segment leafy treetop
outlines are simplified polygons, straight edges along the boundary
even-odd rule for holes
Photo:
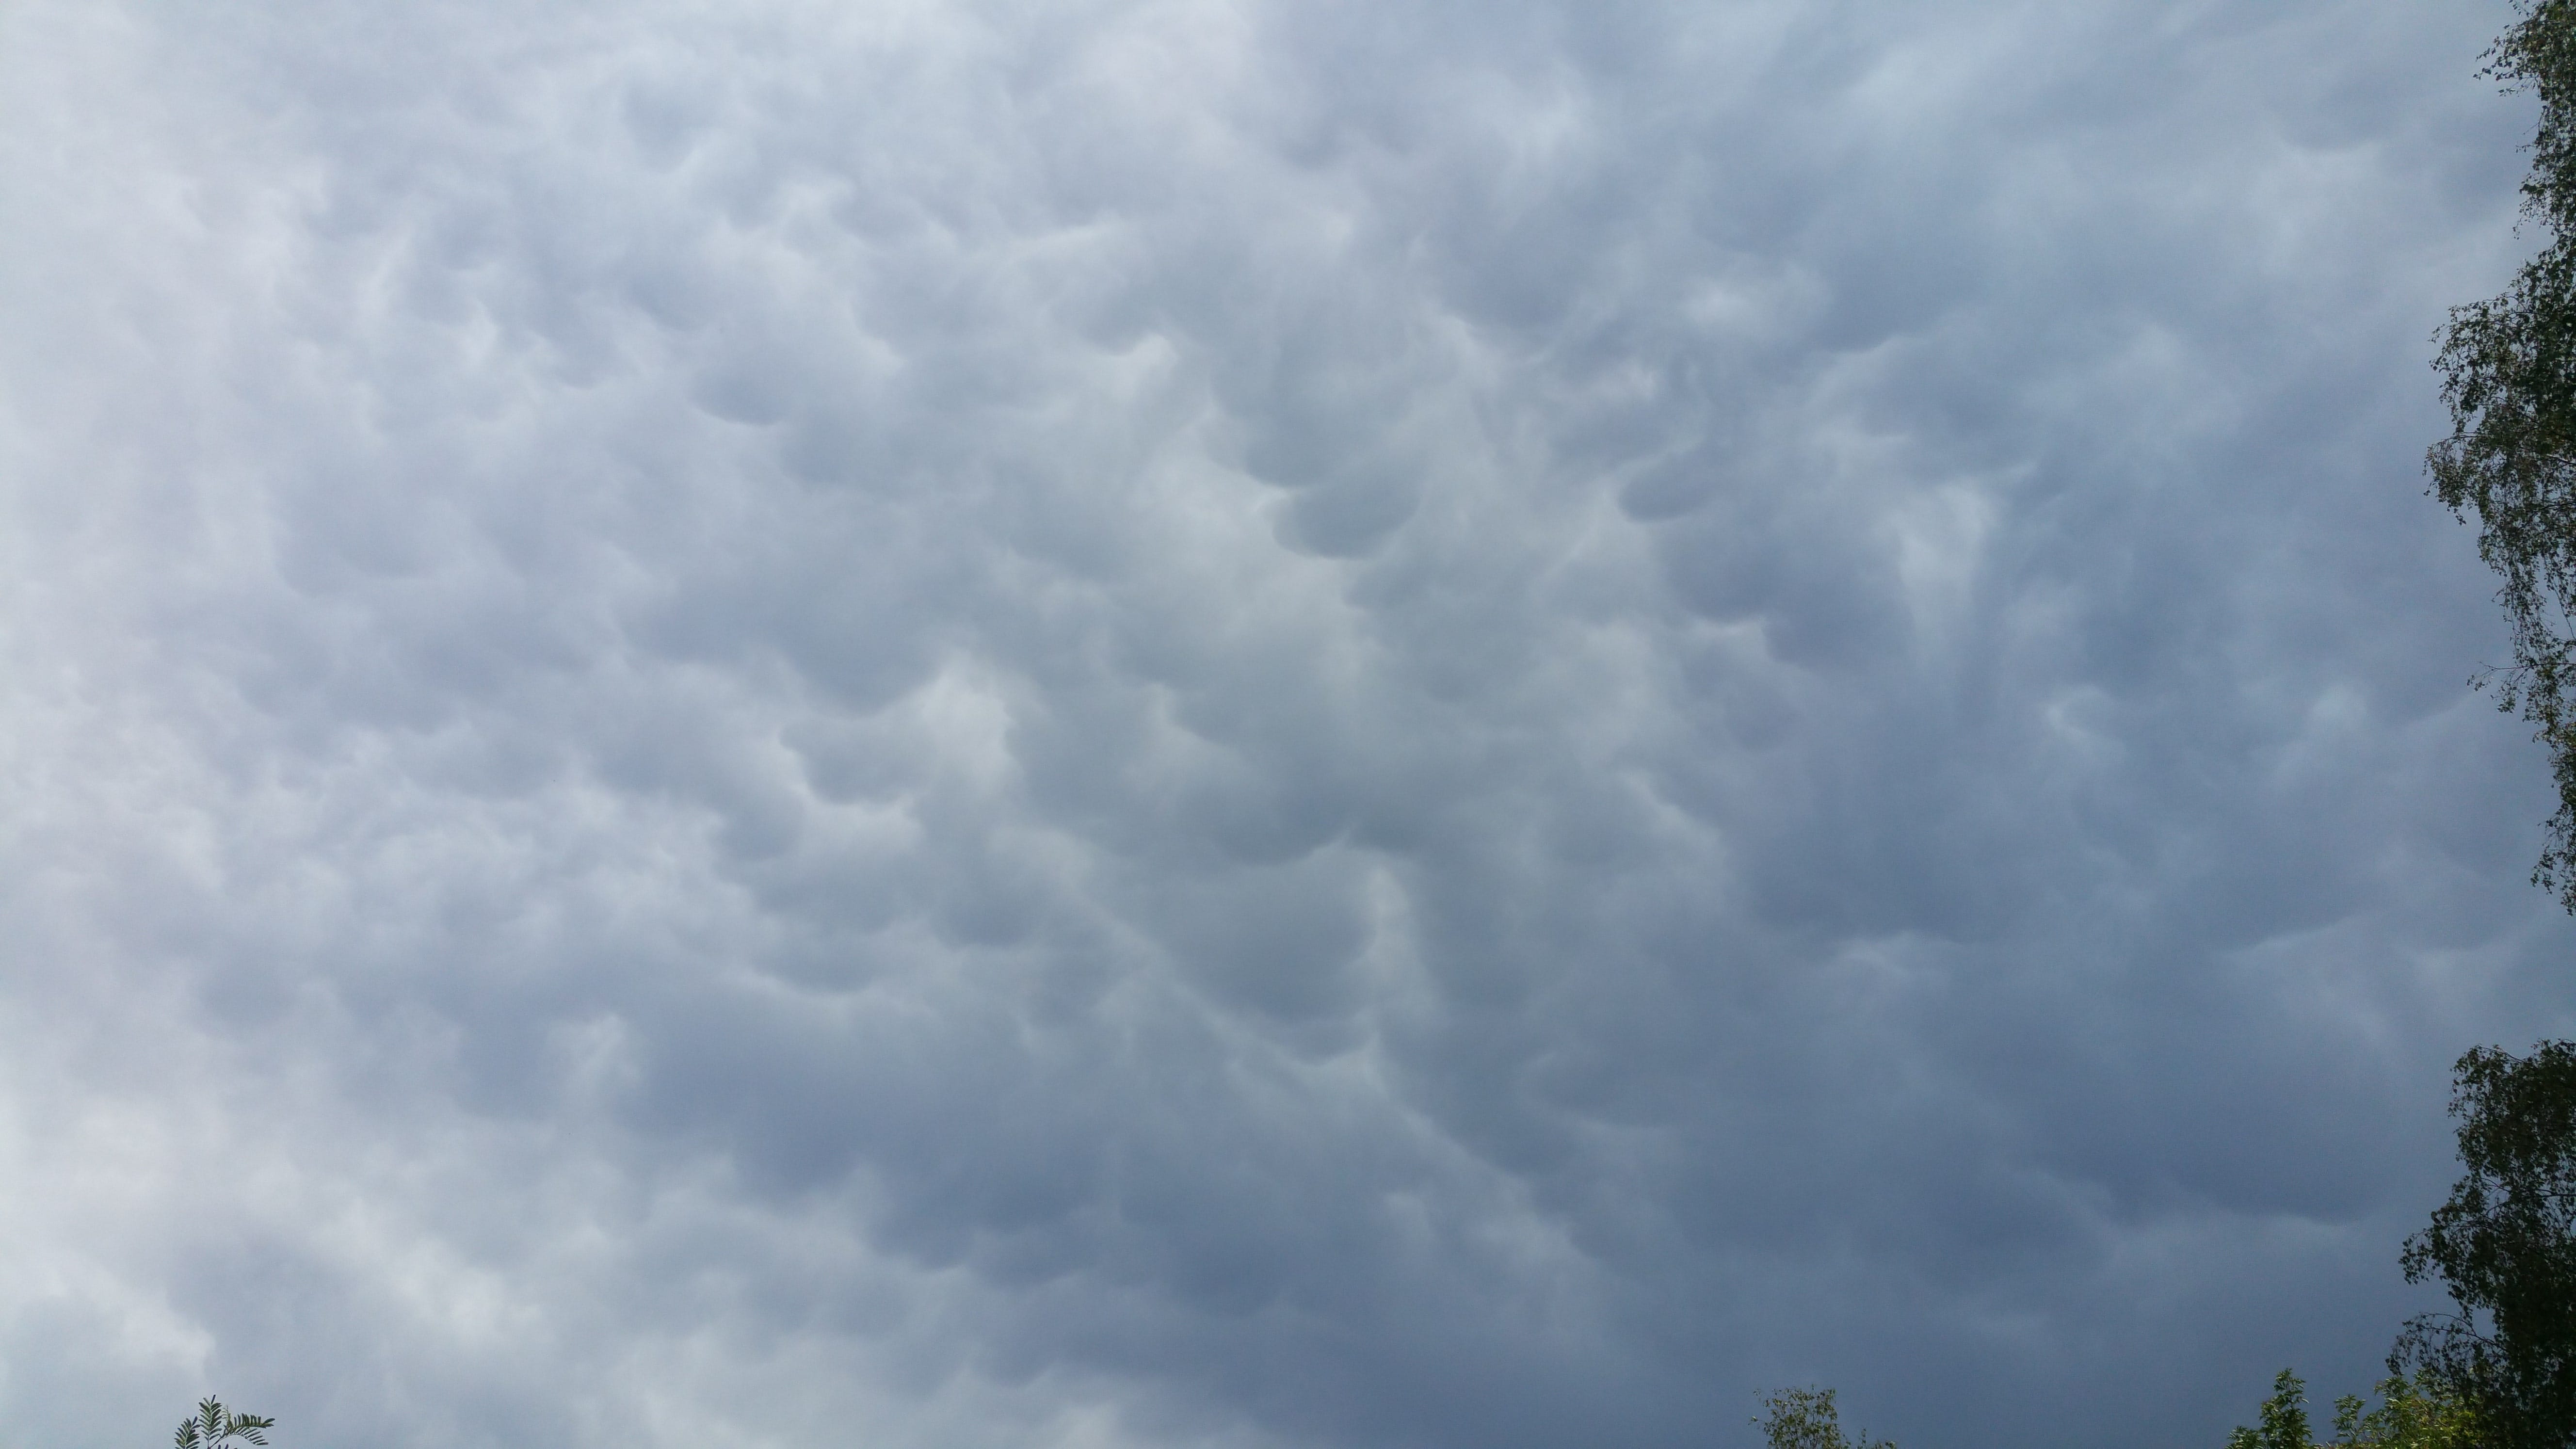
[[[2314,1443],[2305,1406],[2305,1385],[2295,1373],[2285,1369],[2276,1377],[2273,1395],[2262,1404],[2256,1426],[2238,1427],[2229,1436],[2228,1449],[2486,1449],[2473,1410],[2433,1377],[2420,1373],[2412,1378],[2391,1376],[2376,1385],[2382,1404],[2370,1409],[2359,1396],[2346,1395],[2336,1399],[2335,1437],[2325,1446]]]
[[[174,1449],[217,1449],[236,1438],[253,1446],[266,1446],[265,1431],[275,1426],[272,1418],[230,1411],[212,1395],[202,1400],[195,1415],[180,1421],[174,1441]]]
[[[1782,1389],[1764,1398],[1765,1416],[1752,1421],[1762,1428],[1768,1449],[1896,1449],[1892,1441],[1869,1442],[1865,1433],[1856,1439],[1847,1439],[1839,1424],[1835,1389],[1812,1387]]]

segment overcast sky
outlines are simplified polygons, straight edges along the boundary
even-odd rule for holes
[[[2551,800],[2541,751],[2464,681],[2506,643],[2473,537],[2422,495],[2434,327],[2509,276],[2530,103],[2474,75],[2507,5],[2380,0],[1053,3],[5,0],[0,52],[0,1416],[28,1449],[154,1444],[203,1392],[281,1420],[276,1446],[1394,1449],[1747,1446],[1761,1391],[1813,1381],[1906,1449],[2213,1449],[2290,1364],[2324,1397],[2366,1386],[2404,1316],[2438,1302],[2396,1259],[2452,1177],[2446,1070],[2465,1047],[2576,1032],[2571,922],[2525,880]]]

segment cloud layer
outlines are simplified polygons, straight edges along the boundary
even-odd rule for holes
[[[7,403],[0,432],[0,1400],[32,1444],[155,1436],[202,1391],[279,1416],[282,1443],[1512,1446],[1741,1442],[1759,1390],[1817,1380],[1906,1445],[2215,1442],[2289,1362],[2330,1392],[2360,1387],[2409,1310],[2394,1253],[2449,1176],[2443,1070],[2464,1046],[2568,1031],[2565,922],[2522,880],[2548,803],[2537,751],[2460,682],[2501,638],[2469,537],[2419,494],[2431,328],[2507,274],[2526,109],[2470,74],[2504,10],[2345,4],[799,4],[117,6],[34,2],[0,15]]]

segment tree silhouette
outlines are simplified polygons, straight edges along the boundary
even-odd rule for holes
[[[2410,1361],[2476,1412],[2488,1440],[2502,1449],[2562,1449],[2576,1442],[2576,1043],[2550,1040],[2519,1057],[2495,1047],[2474,1048],[2457,1062],[2451,1113],[2458,1121],[2459,1155],[2468,1170],[2426,1228],[2406,1243],[2403,1262],[2409,1281],[2442,1280],[2457,1309],[2412,1320],[2391,1359],[2392,1371]]]
[[[2501,295],[2452,310],[2435,364],[2454,428],[2427,453],[2434,495],[2464,522],[2474,513],[2480,528],[2479,555],[2504,578],[2498,595],[2510,619],[2513,664],[2479,679],[2496,683],[2500,706],[2520,712],[2550,750],[2559,798],[2533,878],[2576,912],[2576,0],[2517,0],[2524,17],[2498,39],[2481,74],[2537,95],[2542,111],[2522,192],[2524,215],[2546,233],[2545,244]]]

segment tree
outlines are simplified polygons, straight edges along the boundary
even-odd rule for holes
[[[2433,493],[2464,522],[2474,510],[2481,528],[2479,555],[2504,578],[2498,594],[2510,619],[2514,663],[2477,681],[2497,683],[2500,708],[2520,711],[2550,750],[2559,798],[2533,878],[2576,912],[2576,703],[2568,697],[2576,675],[2576,415],[2576,0],[2516,0],[2523,17],[2488,52],[2482,74],[2538,96],[2542,111],[2522,192],[2524,216],[2542,227],[2547,242],[2502,295],[2452,311],[2436,361],[2453,433],[2427,453]]]
[[[1763,1399],[1766,1415],[1753,1421],[1763,1430],[1768,1449],[1896,1449],[1891,1441],[1869,1442],[1865,1433],[1855,1440],[1846,1438],[1840,1427],[1834,1389],[1809,1387],[1780,1390]]]
[[[211,1395],[202,1400],[195,1415],[179,1422],[173,1449],[220,1449],[226,1442],[237,1438],[253,1446],[266,1446],[265,1431],[274,1427],[274,1419],[230,1411]]]
[[[2294,1372],[2285,1368],[2275,1378],[2275,1393],[2262,1405],[2256,1427],[2239,1427],[2230,1434],[2228,1449],[2313,1449],[2308,1420],[2304,1406],[2304,1384]]]
[[[2392,1373],[2411,1361],[2420,1376],[2471,1409],[2496,1449],[2565,1449],[2576,1444],[2576,1042],[2542,1042],[2525,1058],[2491,1047],[2473,1048],[2456,1063],[2450,1112],[2458,1121],[2459,1154],[2467,1171],[2426,1229],[2407,1240],[2402,1261],[2409,1282],[2443,1279],[2457,1311],[2411,1320],[2390,1359]]]
[[[2336,1401],[2336,1445],[2365,1449],[2483,1449],[2486,1442],[2472,1405],[2458,1397],[2431,1375],[2420,1372],[2411,1377],[2388,1376],[2376,1386],[2382,1400],[2381,1407],[2365,1411],[2363,1400],[2347,1394]]]
[[[2229,1437],[2229,1449],[2485,1449],[2473,1411],[2429,1376],[2384,1378],[2377,1386],[2382,1406],[2369,1410],[2359,1396],[2345,1395],[2336,1400],[2335,1437],[2329,1446],[2314,1445],[2305,1408],[2305,1385],[2295,1373],[2285,1369],[2275,1379],[2274,1394],[2261,1405],[2257,1426],[2236,1428]]]

